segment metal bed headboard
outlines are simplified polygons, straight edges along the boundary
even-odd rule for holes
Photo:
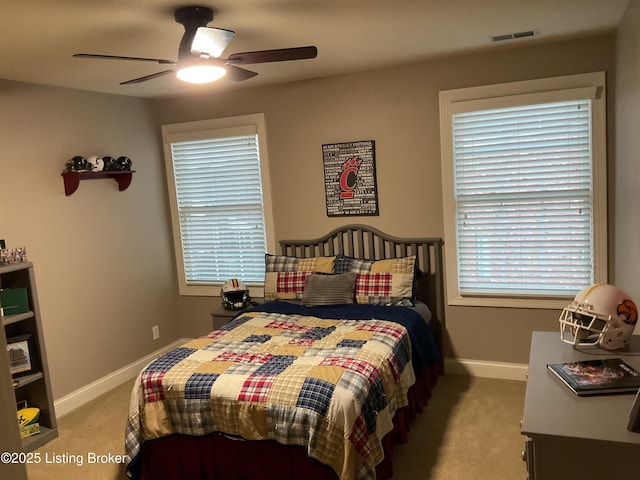
[[[342,254],[356,258],[376,260],[398,258],[416,254],[420,275],[417,298],[427,304],[438,324],[438,328],[444,324],[445,314],[444,310],[443,243],[442,238],[400,238],[388,235],[375,228],[363,225],[354,224],[340,227],[319,238],[310,240],[283,240],[279,242],[284,255],[304,258]]]

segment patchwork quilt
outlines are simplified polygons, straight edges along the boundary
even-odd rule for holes
[[[193,340],[151,362],[140,374],[132,393],[125,445],[130,464],[135,462],[144,441],[172,434],[203,435],[216,432],[246,440],[271,439],[281,443],[305,446],[310,457],[332,467],[341,480],[375,479],[375,466],[383,460],[382,438],[392,429],[392,418],[396,410],[408,404],[407,391],[416,379],[412,362],[412,344],[407,328],[398,323],[375,319],[362,320],[323,318],[309,314],[251,311],[240,315],[223,327],[202,338]]]

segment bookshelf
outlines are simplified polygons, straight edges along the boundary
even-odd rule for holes
[[[36,449],[57,437],[58,433],[51,389],[47,359],[33,266],[31,262],[0,265],[0,289],[21,289],[26,295],[26,310],[11,314],[13,306],[0,304],[4,312],[0,317],[3,324],[0,339],[6,347],[7,355],[0,366],[4,370],[1,378],[8,378],[0,384],[4,396],[11,400],[5,404],[3,415],[8,418],[12,415],[16,422],[16,429],[8,433],[11,438],[5,439],[8,445],[20,445],[22,451],[31,451]],[[30,407],[40,408],[40,433],[21,439],[17,425],[17,405],[24,402]],[[28,350],[21,350],[24,345]],[[7,363],[3,364],[6,357]]]

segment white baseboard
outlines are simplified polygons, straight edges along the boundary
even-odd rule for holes
[[[512,363],[448,358],[445,358],[444,365],[445,374],[452,374],[501,379],[512,380],[526,381],[526,376],[528,369],[528,365]]]
[[[56,416],[62,416],[72,411],[103,394],[129,380],[137,376],[142,369],[155,358],[187,342],[190,339],[179,339],[172,343],[161,348],[138,360],[115,371],[77,390],[54,401],[54,405]]]

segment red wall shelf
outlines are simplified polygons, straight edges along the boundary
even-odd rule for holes
[[[65,172],[61,174],[63,176],[65,191],[65,195],[69,196],[77,190],[80,180],[94,179],[109,178],[113,178],[118,184],[120,192],[127,189],[131,183],[132,179],[132,174],[136,171],[103,171],[101,172]]]

